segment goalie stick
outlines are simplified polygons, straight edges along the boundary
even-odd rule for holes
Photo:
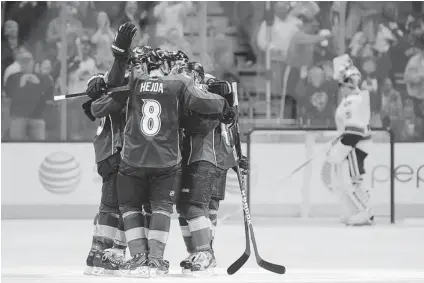
[[[319,156],[323,154],[327,154],[331,148],[332,147],[339,141],[342,136],[338,136],[326,144],[326,149],[321,151],[320,152],[315,154],[311,157],[309,158],[303,163],[294,170],[289,174],[280,180],[280,182],[284,182],[289,179],[296,173],[306,166],[315,159]]]
[[[227,273],[231,275],[235,273],[246,263],[250,256],[250,241],[249,232],[250,230],[251,239],[254,249],[256,260],[258,265],[263,268],[269,271],[280,274],[284,274],[286,270],[285,266],[278,265],[264,260],[260,257],[255,237],[248,203],[247,198],[247,194],[244,177],[240,172],[240,168],[238,164],[236,168],[242,199],[243,210],[246,241],[246,248],[242,256],[238,259],[227,269]],[[237,160],[242,157],[240,136],[238,122],[237,120],[234,125],[235,129],[234,136],[234,148],[233,152]],[[234,105],[238,112],[238,101],[237,84],[233,82],[232,86],[234,94]]]
[[[131,68],[131,72],[128,84],[127,85],[113,88],[107,89],[107,93],[112,93],[126,91],[130,90],[132,82],[133,82],[134,73],[133,68]],[[62,95],[54,96],[54,101],[66,100],[67,99],[72,99],[86,96],[86,92],[84,92],[86,91],[77,93]]]

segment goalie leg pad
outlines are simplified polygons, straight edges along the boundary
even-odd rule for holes
[[[333,164],[341,164],[352,150],[352,146],[349,146],[345,145],[340,141],[338,141],[329,151],[327,155],[327,161]]]

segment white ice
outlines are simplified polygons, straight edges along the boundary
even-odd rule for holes
[[[87,276],[82,274],[86,258],[91,242],[92,220],[3,220],[1,225],[2,247],[1,255],[2,275],[2,282],[43,282],[47,283],[76,282],[80,283],[91,282],[131,282],[140,281],[177,283],[182,282],[256,282],[260,283],[273,282],[321,282],[326,283],[335,282],[339,283],[346,282],[424,282],[424,226],[409,227],[405,225],[377,225],[373,227],[348,228],[335,224],[308,225],[291,221],[271,224],[265,224],[258,221],[254,223],[257,240],[261,256],[266,260],[287,266],[286,275],[276,275],[258,267],[253,252],[248,262],[239,272],[232,276],[226,275],[226,268],[243,253],[245,242],[243,225],[239,223],[235,224],[222,224],[218,226],[215,248],[219,267],[215,276],[207,278],[187,278],[182,276],[178,266],[180,261],[186,254],[177,221],[173,220],[165,258],[171,261],[171,275],[156,279],[143,279]]]

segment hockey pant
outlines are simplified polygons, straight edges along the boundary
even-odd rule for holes
[[[209,162],[205,161],[197,161],[185,167],[183,171],[183,185],[180,199],[177,205],[177,210],[179,214],[179,221],[181,230],[188,252],[193,253],[199,251],[205,251],[211,249],[211,226],[209,218],[209,206],[214,185],[216,166]]]
[[[170,217],[173,212],[173,206],[179,197],[181,176],[181,164],[163,168],[152,168],[134,167],[129,165],[122,161],[119,169],[118,180],[118,196],[119,208],[124,220],[125,235],[127,240],[131,256],[140,253],[149,253],[149,258],[153,258],[162,259],[168,238],[170,227]]]
[[[120,160],[120,154],[117,153],[102,161],[97,164],[98,173],[102,178],[102,193],[99,211],[94,220],[93,244],[97,244],[102,250],[110,248],[115,244],[115,247],[124,248],[126,244],[125,236],[123,230],[123,221],[118,208],[117,189],[117,176]]]

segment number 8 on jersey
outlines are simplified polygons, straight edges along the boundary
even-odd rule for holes
[[[157,100],[149,99],[143,99],[142,116],[140,124],[141,130],[143,134],[147,136],[152,137],[156,136],[159,132],[161,128],[161,121],[160,117],[162,109],[161,110],[161,105]]]

